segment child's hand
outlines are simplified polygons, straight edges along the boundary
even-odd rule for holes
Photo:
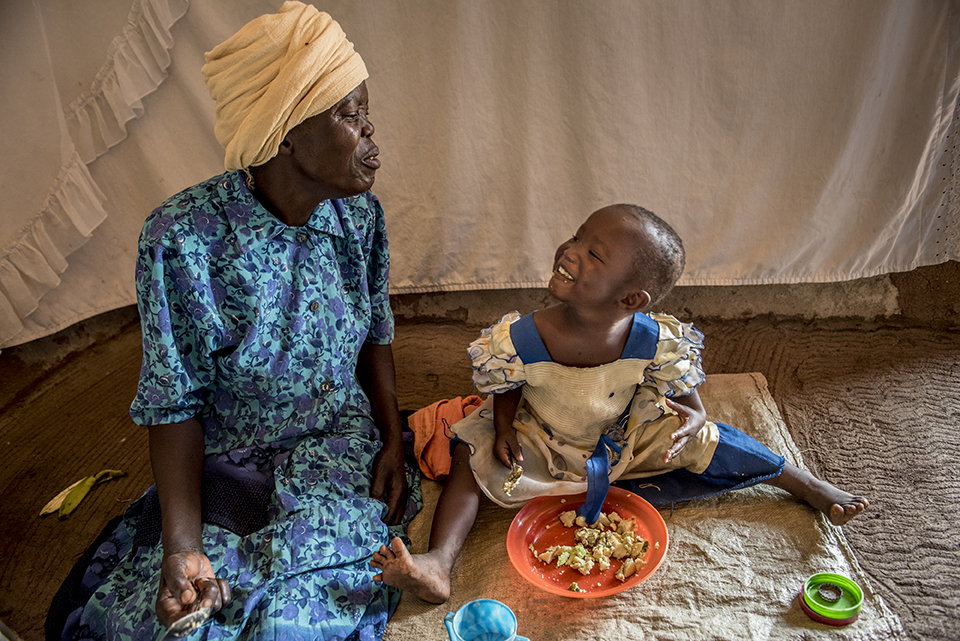
[[[680,453],[688,441],[695,436],[704,427],[706,420],[706,415],[701,407],[692,407],[668,398],[664,402],[672,409],[678,413],[683,420],[682,426],[672,434],[671,438],[674,442],[665,454],[664,463],[668,463]]]
[[[512,468],[514,461],[520,462],[523,460],[521,447],[518,441],[515,429],[511,428],[497,432],[494,447],[494,455],[507,469]]]

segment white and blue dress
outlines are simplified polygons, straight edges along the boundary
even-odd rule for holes
[[[536,328],[533,314],[522,316],[514,311],[486,330],[469,347],[476,389],[489,395],[480,408],[452,426],[457,440],[471,445],[470,464],[480,488],[492,500],[503,507],[519,507],[537,496],[587,493],[590,462],[600,442],[608,444],[607,481],[629,488],[656,505],[703,497],[760,482],[781,473],[784,461],[752,438],[728,426],[709,421],[672,461],[664,464],[663,457],[673,441],[670,436],[683,422],[664,402],[664,398],[687,395],[705,380],[700,360],[704,336],[691,325],[664,314],[636,314],[620,360],[586,369],[554,363]],[[522,387],[522,398],[513,423],[523,452],[523,475],[508,497],[502,490],[508,471],[494,456],[493,395]]]

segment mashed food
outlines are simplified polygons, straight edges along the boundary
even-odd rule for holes
[[[583,517],[578,517],[573,509],[562,513],[558,517],[563,526],[569,528],[576,527],[575,536],[576,546],[551,546],[539,553],[531,543],[530,551],[541,562],[547,564],[555,563],[557,567],[570,566],[584,575],[590,574],[595,568],[602,572],[611,568],[611,558],[622,562],[614,577],[623,582],[646,564],[645,558],[651,543],[636,534],[637,525],[636,518],[623,519],[614,511],[608,515],[601,513],[597,523],[587,524]],[[659,548],[658,542],[654,547]]]
[[[523,471],[521,467],[515,462],[503,485],[502,492],[507,496],[511,496],[512,491],[519,482]]]

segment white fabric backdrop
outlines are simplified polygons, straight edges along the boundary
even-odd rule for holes
[[[409,0],[332,0],[316,4],[337,18],[369,66],[373,122],[384,162],[374,189],[385,205],[393,254],[392,289],[397,292],[544,286],[555,247],[594,209],[616,201],[643,204],[673,223],[685,240],[689,262],[682,284],[746,284],[837,281],[903,270],[960,258],[954,114],[960,85],[960,6],[954,1],[715,1]],[[17,344],[61,329],[85,317],[134,302],[133,269],[139,224],[151,209],[175,192],[222,170],[222,151],[213,136],[213,106],[199,75],[204,53],[250,19],[280,7],[278,0],[34,0],[0,4],[2,192],[0,215],[0,346]]]

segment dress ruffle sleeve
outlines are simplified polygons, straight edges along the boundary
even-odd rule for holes
[[[475,387],[482,393],[492,394],[503,393],[522,386],[526,381],[523,365],[517,353],[510,336],[510,326],[522,317],[518,312],[509,312],[498,323],[482,331],[480,337],[471,343],[467,351],[470,357],[473,371],[472,376]]]
[[[655,359],[647,368],[644,375],[644,384],[656,386],[659,392],[667,397],[683,396],[690,393],[706,379],[701,364],[701,356],[704,335],[691,324],[682,322],[671,316],[663,314],[653,314],[649,316],[659,324],[659,338]]]

